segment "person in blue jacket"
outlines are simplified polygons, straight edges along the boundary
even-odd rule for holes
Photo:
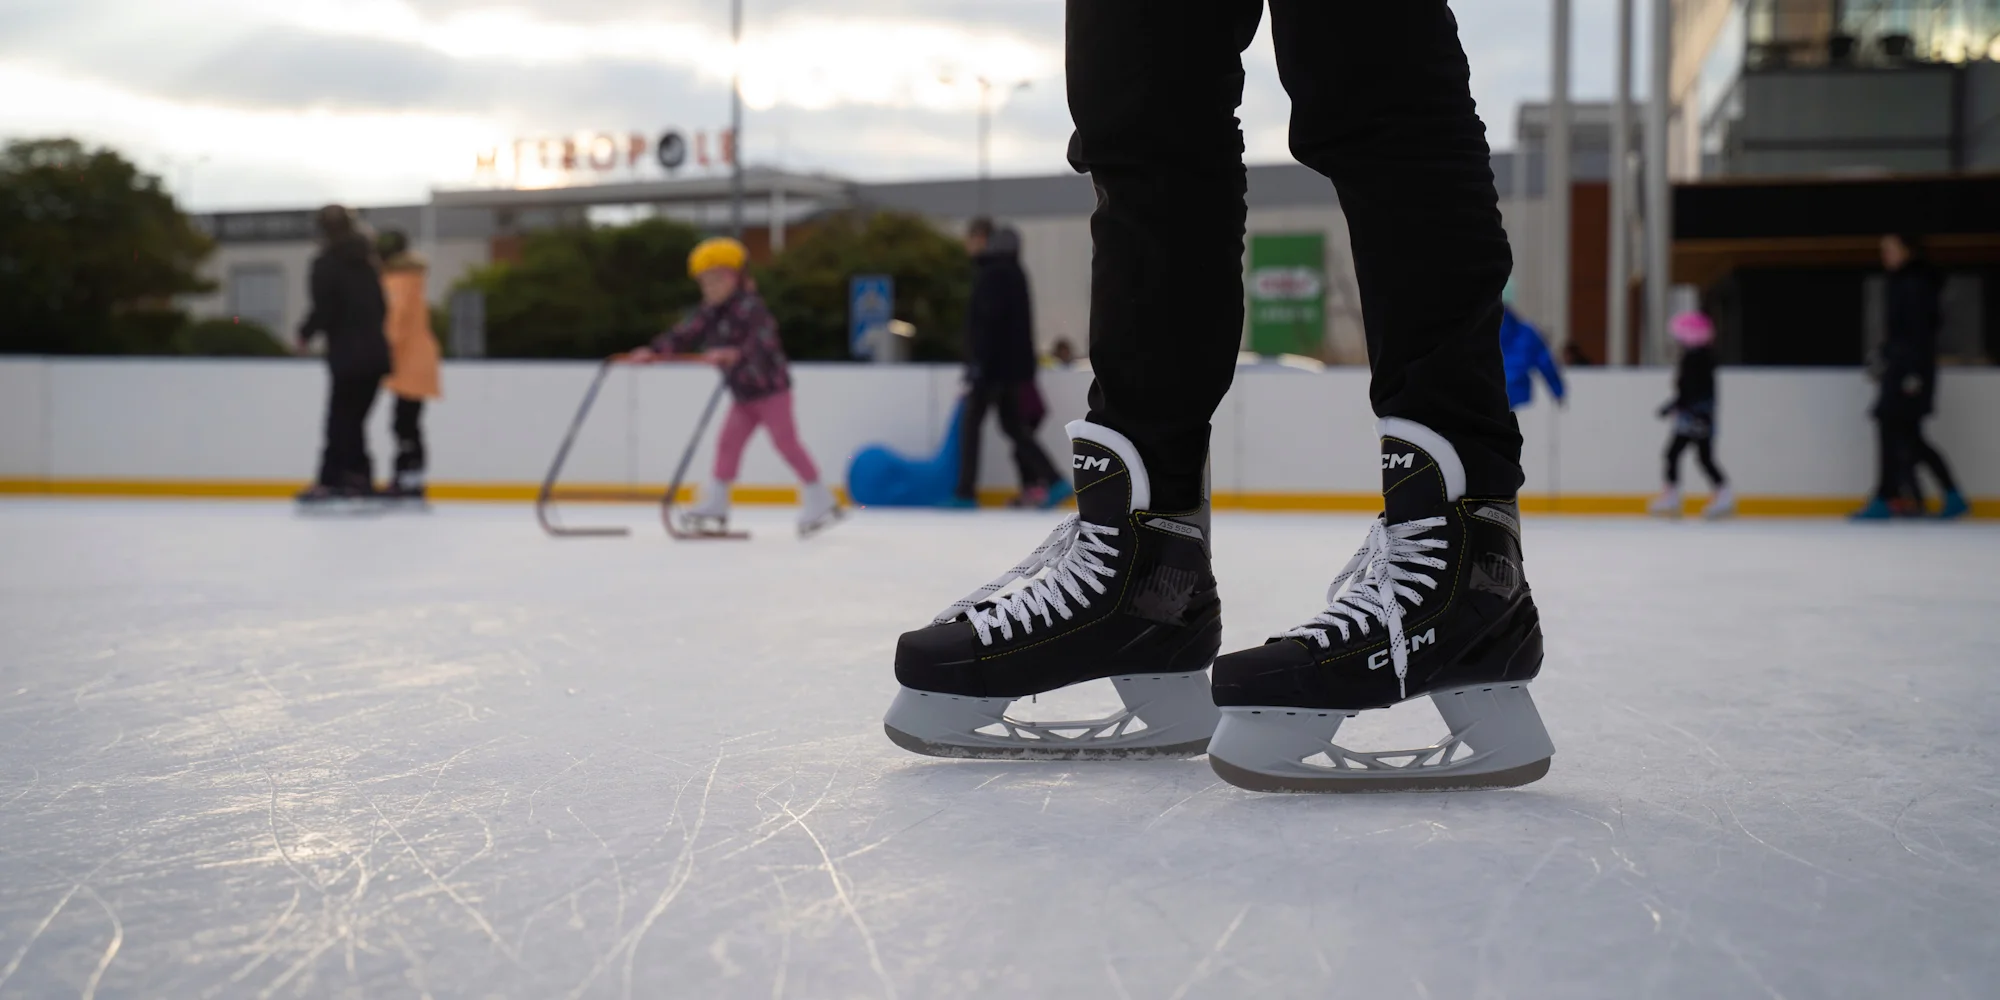
[[[1511,280],[1503,293],[1503,316],[1499,332],[1506,376],[1506,385],[1510,409],[1519,409],[1532,402],[1533,392],[1531,371],[1539,371],[1553,396],[1560,402],[1566,398],[1566,391],[1559,367],[1539,331],[1512,310],[1514,291]]]

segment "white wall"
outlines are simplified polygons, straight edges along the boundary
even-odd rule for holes
[[[320,365],[307,360],[0,359],[0,480],[305,480],[316,466],[325,377]],[[1335,369],[1325,373],[1242,371],[1214,418],[1213,486],[1224,494],[1369,494],[1378,476],[1365,370]],[[1719,458],[1744,496],[1860,497],[1874,478],[1873,429],[1865,413],[1873,390],[1857,370],[1725,369],[1721,377]],[[596,367],[585,362],[451,362],[444,372],[446,397],[426,415],[435,481],[523,485],[540,480]],[[1522,414],[1527,494],[1632,496],[1657,490],[1666,427],[1654,414],[1671,389],[1667,369],[1572,370],[1570,406],[1558,411],[1542,398]],[[800,432],[830,480],[840,481],[854,452],[880,442],[916,456],[935,452],[957,394],[956,367],[801,364],[795,368]],[[573,453],[565,482],[664,483],[715,383],[705,368],[656,367],[614,371]],[[1973,496],[2000,498],[2000,369],[1947,369],[1931,434]],[[1060,466],[1068,462],[1062,424],[1084,414],[1088,372],[1044,372],[1041,385],[1051,412],[1039,435]],[[1009,448],[990,422],[984,433],[980,481],[991,488],[1015,486]],[[760,435],[747,455],[743,484],[789,485],[793,475]],[[391,455],[386,404],[371,417],[371,442],[379,469]],[[713,426],[695,459],[696,479],[705,475],[712,459]],[[1702,479],[1688,455],[1683,476],[1698,490]]]

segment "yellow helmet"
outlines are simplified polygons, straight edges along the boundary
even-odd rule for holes
[[[688,261],[689,276],[697,276],[704,271],[718,267],[741,270],[747,262],[748,252],[746,247],[736,239],[725,237],[713,237],[702,241],[691,251]]]

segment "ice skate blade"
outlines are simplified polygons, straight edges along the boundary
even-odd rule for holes
[[[927,741],[903,732],[886,723],[883,728],[889,739],[899,747],[917,754],[938,758],[992,760],[1151,760],[1188,759],[1206,754],[1210,739],[1202,738],[1182,744],[1153,747],[1064,748],[967,746]]]
[[[1110,678],[1125,708],[1101,719],[1030,723],[1006,715],[1015,698],[962,696],[901,688],[884,721],[885,734],[898,746],[925,756],[968,759],[1038,760],[1096,760],[1183,759],[1204,754],[1220,716],[1212,701],[1206,670],[1189,673],[1121,675]]]
[[[1429,694],[1449,730],[1446,737],[1428,746],[1401,750],[1357,751],[1334,742],[1342,722],[1357,713],[1330,709],[1234,706],[1224,710],[1210,749],[1211,766],[1224,781],[1253,791],[1331,793],[1465,790],[1512,787],[1538,780],[1548,772],[1554,748],[1524,683],[1465,686]]]
[[[298,517],[325,519],[363,518],[377,517],[389,512],[390,508],[376,499],[348,499],[295,502],[295,512]]]
[[[837,508],[827,515],[813,522],[797,525],[797,535],[802,540],[811,539],[831,528],[847,517],[846,508]]]
[[[1209,763],[1216,775],[1233,786],[1252,791],[1271,793],[1365,794],[1372,793],[1474,790],[1516,787],[1534,782],[1545,776],[1551,767],[1552,757],[1506,770],[1483,774],[1394,776],[1373,779],[1331,778],[1268,775],[1242,768],[1212,756]]]

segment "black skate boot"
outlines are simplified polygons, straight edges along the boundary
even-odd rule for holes
[[[1538,615],[1523,574],[1517,505],[1512,498],[1465,497],[1465,474],[1455,449],[1442,436],[1410,420],[1384,419],[1381,426],[1385,513],[1371,528],[1368,542],[1333,582],[1327,609],[1308,623],[1254,648],[1221,657],[1214,666],[1214,698],[1224,714],[1209,751],[1213,770],[1230,783],[1253,790],[1330,792],[1428,790],[1514,786],[1534,781],[1547,772],[1553,747],[1525,685],[1539,672],[1543,654]],[[1442,741],[1422,749],[1363,753],[1333,743],[1340,721],[1364,710],[1386,707],[1420,695],[1429,695],[1451,731]]]
[[[888,738],[911,752],[944,757],[1077,759],[1196,757],[1205,751],[1217,720],[1205,672],[1220,647],[1220,606],[1207,547],[1208,511],[1152,512],[1149,476],[1133,444],[1120,433],[1083,420],[1070,423],[1079,514],[1066,519],[1023,564],[943,611],[930,626],[901,636],[896,655],[896,676],[902,687],[884,720]],[[1006,717],[1013,700],[1109,677],[1126,708],[1101,720],[1030,723]]]

